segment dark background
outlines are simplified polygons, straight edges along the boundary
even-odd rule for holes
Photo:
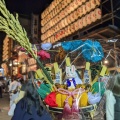
[[[41,14],[41,12],[54,0],[5,0],[7,8],[9,8],[7,9],[11,11],[9,12],[16,12],[22,14],[30,15],[32,13]]]

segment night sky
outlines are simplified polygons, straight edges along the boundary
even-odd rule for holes
[[[20,14],[30,15],[32,13],[39,14],[50,4],[52,0],[5,0],[6,4],[7,7],[9,11],[13,13],[14,12],[16,12]]]

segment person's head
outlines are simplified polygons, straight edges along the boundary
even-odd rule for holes
[[[112,92],[113,90],[113,94],[120,97],[120,74],[116,74],[118,75],[115,75],[114,86]]]
[[[28,106],[27,111],[29,114],[32,114],[32,107],[34,106],[36,109],[38,115],[42,115],[42,113],[45,107],[44,106],[41,100],[36,88],[35,87],[33,83],[33,80],[32,75],[30,78],[30,74],[33,74],[33,72],[29,73],[28,76],[29,78],[25,88],[26,95],[25,96],[23,99],[27,102]]]

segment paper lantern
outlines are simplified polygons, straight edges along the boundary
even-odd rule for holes
[[[64,9],[66,5],[65,4],[64,0],[60,3],[62,4],[62,9]]]
[[[99,8],[95,9],[96,20],[97,19],[101,19],[102,15],[101,10],[102,9]]]
[[[66,12],[62,11],[62,16],[60,17],[64,18],[65,17],[65,13]]]
[[[102,0],[96,0],[96,4],[99,6],[101,1]]]
[[[82,5],[83,9],[83,15],[85,15],[87,13],[86,6],[87,5]]]
[[[78,19],[75,23],[75,30],[76,32],[79,28],[79,21]]]
[[[72,34],[71,33],[71,26],[69,24],[68,29],[68,35]]]
[[[81,11],[82,8],[80,6],[77,10],[78,17],[81,17],[82,16]]]
[[[91,2],[89,1],[90,2],[86,2],[85,6],[86,4],[86,11],[89,12],[90,12],[91,8]]]
[[[65,28],[64,21],[64,20],[61,21],[61,27],[62,25],[61,30],[64,26]]]
[[[91,9],[94,9],[96,7],[96,3],[95,0],[90,0],[91,5]]]
[[[71,3],[72,0],[67,0],[67,4]]]
[[[95,11],[93,11],[90,13],[91,17],[91,21],[94,22],[96,21],[96,16]]]
[[[92,23],[91,19],[91,15],[89,14],[86,15],[87,19],[87,23],[88,25]]]
[[[78,13],[76,9],[74,12],[75,21],[76,20],[78,19]]]
[[[76,30],[76,25],[75,27],[76,23],[76,20],[73,24],[74,26],[74,33]]]
[[[79,5],[78,0],[75,0],[74,3],[75,3],[75,7],[73,8],[77,9]]]
[[[83,3],[84,3],[88,0],[81,0],[82,2]]]
[[[79,28],[80,29],[84,28],[83,27],[83,18],[82,18],[78,20]]]
[[[81,6],[82,4],[82,0],[77,0],[78,4],[78,6]]]
[[[66,27],[65,30],[65,36],[68,36],[68,27]]]
[[[74,3],[72,3],[74,2],[70,3],[69,7],[70,5],[70,13],[74,11]]]
[[[67,0],[64,0],[65,7],[68,5]]]
[[[87,25],[87,17],[85,17],[87,16],[83,17],[83,27],[86,27]]]
[[[72,12],[71,7],[72,7],[69,3],[68,8],[68,14],[70,14]]]
[[[75,28],[74,23],[70,25],[71,29],[71,33],[74,33],[75,32]]]
[[[64,23],[64,28],[65,26],[66,28],[67,24],[66,18],[63,19]]]
[[[67,16],[68,15],[68,11],[67,6],[64,10],[65,12],[65,16]]]
[[[71,19],[71,22],[75,21],[75,18],[74,13],[73,11],[70,15]]]
[[[71,15],[67,16],[67,21],[69,25],[71,22],[71,17],[70,16]]]

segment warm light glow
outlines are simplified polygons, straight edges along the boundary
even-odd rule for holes
[[[12,66],[12,63],[10,63],[9,66]]]
[[[108,64],[109,62],[106,58],[104,61],[104,64]]]

